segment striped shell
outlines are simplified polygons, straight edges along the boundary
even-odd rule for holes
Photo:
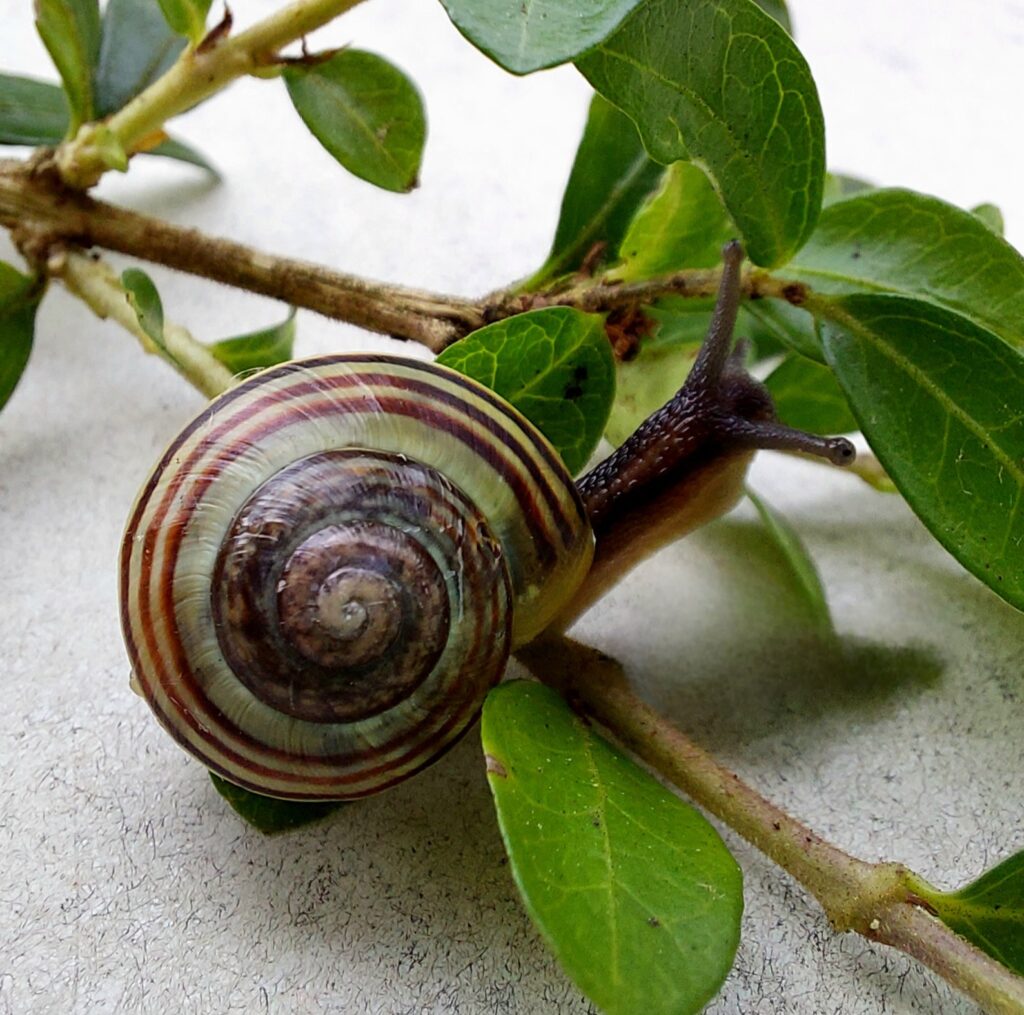
[[[370,794],[407,777],[441,755],[473,721],[488,689],[501,678],[510,650],[537,635],[572,595],[590,566],[593,538],[574,484],[550,445],[518,412],[484,387],[442,366],[381,356],[353,355],[294,362],[266,371],[220,396],[175,439],[145,485],[129,520],[121,553],[122,623],[137,686],[167,730],[183,747],[228,780],[259,793],[291,799],[343,799]]]

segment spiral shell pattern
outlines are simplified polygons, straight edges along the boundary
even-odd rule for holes
[[[593,539],[575,486],[546,440],[512,408],[479,384],[436,364],[361,354],[301,361],[270,369],[223,394],[174,440],[143,489],[129,520],[121,553],[122,623],[137,685],[160,721],[182,746],[223,777],[256,792],[291,799],[344,799],[366,795],[410,776],[444,752],[473,721],[488,689],[501,677],[510,649],[539,632],[572,594],[589,568]]]

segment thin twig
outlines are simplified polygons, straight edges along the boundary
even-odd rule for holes
[[[361,0],[297,0],[234,37],[208,37],[209,43],[187,48],[165,74],[104,122],[83,125],[75,137],[58,148],[56,161],[61,177],[71,187],[83,189],[94,185],[111,165],[109,153],[113,150],[127,156],[145,146],[148,140],[161,131],[167,120],[191,108],[235,79],[264,69],[275,61],[278,49],[323,25],[357,4]]]
[[[140,325],[137,314],[130,304],[127,292],[112,269],[102,261],[74,249],[53,252],[47,266],[49,274],[62,280],[69,291],[80,298],[102,319],[110,318],[134,335],[147,352],[160,356],[207,397],[214,397],[234,384],[234,375],[182,326],[164,321],[162,344],[156,343]]]
[[[837,931],[851,930],[913,956],[992,1013],[1019,1015],[1024,1011],[1024,981],[948,928],[922,907],[913,887],[923,882],[900,864],[865,862],[832,845],[756,792],[642,701],[629,686],[619,664],[596,650],[559,636],[533,643],[516,655],[535,676],[566,694],[606,727],[628,748],[704,808],[729,825],[803,884],[816,898]]]
[[[300,260],[271,255],[241,244],[101,202],[65,188],[58,179],[17,162],[0,161],[0,222],[17,233],[23,246],[36,248],[36,258],[45,261],[47,244],[70,242],[83,246],[95,245],[271,297],[377,332],[416,341],[437,352],[484,323],[479,306],[472,301],[361,278]]]

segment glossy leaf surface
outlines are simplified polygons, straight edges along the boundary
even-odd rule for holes
[[[748,0],[710,0],[697,4],[681,4],[674,0],[649,0],[630,15],[619,30],[577,64],[595,89],[626,112],[637,124],[647,150],[655,160],[667,164],[682,159],[692,160],[708,173],[745,242],[748,255],[758,265],[771,266],[787,261],[812,231],[820,208],[824,173],[824,126],[815,86],[804,59],[781,25]]]
[[[641,206],[632,220],[619,248],[620,266],[613,271],[614,277],[629,281],[640,280],[670,273],[681,268],[711,267],[720,264],[723,243],[733,234],[733,227],[707,176],[692,163],[677,162],[667,169],[657,190]]]
[[[211,0],[158,0],[159,6],[167,23],[176,33],[189,39],[195,43],[200,41],[205,34],[206,17],[211,5]]]
[[[713,827],[698,813],[599,736],[591,725],[582,721],[553,690],[532,682],[516,681],[497,687],[488,697],[483,711],[482,736],[489,780],[514,877],[530,915],[575,983],[608,1015],[664,1015],[697,1012],[714,995],[731,967],[738,940],[743,901],[741,872]]]
[[[413,83],[396,67],[375,54],[346,48],[322,62],[291,66],[284,74],[291,100],[308,128],[334,158],[353,174],[386,190],[405,192],[416,186],[426,133],[426,124],[422,101]]]
[[[95,95],[96,115],[102,117],[119,109],[167,70],[184,47],[185,41],[172,30],[152,0],[108,0],[102,19],[102,38],[95,78]]]
[[[210,772],[210,778],[217,791],[241,818],[267,836],[293,830],[322,820],[343,806],[342,801],[330,801],[314,803],[284,800],[264,796],[235,785]]]
[[[893,293],[928,301],[957,313],[1024,349],[1024,258],[976,216],[937,199],[909,191],[889,189],[872,191],[844,200],[825,209],[812,238],[781,274],[804,281],[817,293],[840,295],[859,293]]]
[[[573,475],[580,471],[593,453],[604,429],[614,396],[614,363],[601,318],[561,306],[531,311],[484,327],[444,350],[437,361],[471,377],[495,391],[522,412],[552,443]]]
[[[94,117],[93,73],[99,58],[101,30],[98,0],[35,0],[36,23],[37,29],[60,75],[69,110],[72,130]]]
[[[824,588],[818,571],[806,547],[795,530],[784,517],[748,488],[747,495],[758,513],[766,539],[775,551],[777,563],[774,573],[782,583],[794,592],[794,597],[804,608],[804,612],[812,628],[822,635],[829,636],[835,632]]]
[[[27,364],[33,343],[35,314],[43,291],[32,278],[23,275],[8,264],[0,262],[0,409],[6,404],[14,390]]]
[[[847,400],[832,371],[826,366],[797,355],[789,354],[765,380],[765,384],[772,396],[779,420],[795,428],[823,435],[848,433],[858,429],[858,424],[849,407]]]
[[[0,144],[44,145],[55,145],[61,141],[68,129],[68,112],[63,92],[59,86],[29,78],[12,75],[0,74]]]
[[[466,38],[498,64],[513,73],[523,74],[570,61],[596,45],[617,27],[625,16],[638,4],[639,0],[590,0],[583,4],[576,0],[528,0],[522,3],[496,3],[491,0],[441,0],[449,17]]]
[[[164,318],[162,302],[155,285],[149,276],[139,269],[126,269],[121,276],[121,282],[127,293],[130,304],[136,315],[140,326],[147,336],[161,349],[165,349],[163,332]]]
[[[274,326],[236,337],[221,340],[209,346],[210,352],[223,364],[236,375],[266,368],[291,358],[295,333],[295,311],[293,308],[285,320]]]
[[[955,892],[938,892],[929,886],[917,885],[915,890],[932,905],[944,923],[1015,973],[1024,976],[1024,851],[1011,856],[970,884]]]
[[[66,134],[68,122],[67,111],[62,91],[58,86],[36,80],[0,74],[0,144],[54,145],[60,142]],[[218,172],[198,151],[178,140],[169,138],[143,154],[166,157],[200,167],[216,177]]]
[[[957,314],[925,302],[896,297],[855,295],[823,303],[819,310],[828,319],[821,329],[825,351],[863,431],[889,476],[935,537],[969,570],[1010,603],[1024,609],[1024,422],[1020,394],[1024,387],[1024,358],[996,336]]]
[[[539,289],[558,277],[578,269],[589,253],[599,245],[603,248],[602,261],[614,256],[636,210],[656,186],[665,169],[648,157],[635,126],[627,116],[599,95],[592,98],[586,125],[564,193],[558,224],[552,248],[544,265],[522,288]]]

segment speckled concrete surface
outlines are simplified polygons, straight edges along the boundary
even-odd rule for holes
[[[5,670],[0,742],[6,777],[0,790],[0,1012],[583,1013],[590,1008],[549,957],[516,901],[493,820],[474,736],[415,782],[345,810],[325,825],[269,841],[227,812],[200,769],[170,743],[130,691],[116,617],[114,562],[123,519],[145,470],[200,399],[164,367],[56,290],[43,305],[30,371],[0,421],[0,650]],[[798,526],[821,566],[844,645],[827,657],[790,635],[789,612],[749,561],[756,552],[742,515],[670,550],[634,575],[580,623],[579,634],[622,658],[646,694],[772,798],[860,857],[900,859],[944,886],[960,883],[1024,844],[1024,698],[1020,662],[1024,622],[948,559],[901,503],[817,467],[763,456],[752,482]],[[108,197],[219,233],[366,274],[442,290],[480,292],[527,272],[544,255],[587,99],[583,82],[565,70],[518,81],[494,69],[460,41],[437,5],[373,0],[324,37],[386,52],[422,83],[432,124],[421,190],[407,198],[386,195],[343,175],[304,133],[274,83],[248,82],[182,121],[180,133],[205,148],[226,173],[228,185],[213,189],[186,169],[152,164],[102,186]],[[1005,208],[1011,238],[1024,239],[1017,136],[1024,47],[1024,4],[993,0],[936,15],[933,3],[793,3],[798,30],[823,92],[833,165],[877,179],[913,185],[966,205],[992,199]],[[790,879],[727,833],[746,872],[745,934],[736,965],[712,1013],[967,1012],[974,1010],[909,958],[830,931],[818,909]],[[273,304],[155,270],[169,313],[210,339],[276,318]],[[42,73],[27,4],[0,0],[0,66]],[[300,353],[380,344],[358,332],[300,313]],[[273,5],[253,0],[235,10],[242,23]]]

